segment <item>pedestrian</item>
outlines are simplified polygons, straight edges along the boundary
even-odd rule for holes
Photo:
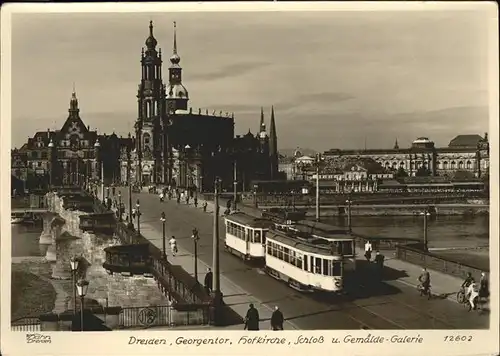
[[[378,277],[381,281],[382,280],[383,274],[384,262],[385,256],[379,253],[381,252],[377,251],[376,250],[375,262],[377,266],[377,271]]]
[[[159,199],[161,203],[162,202],[164,201],[164,195],[162,191],[159,195]]]
[[[429,294],[430,282],[430,275],[426,268],[424,267],[421,274],[418,278],[418,280],[421,284],[421,287],[424,295],[425,295]]]
[[[116,189],[114,185],[112,187],[112,195],[115,196],[115,189]]]
[[[194,198],[194,205],[196,209],[198,205],[198,200],[196,196]]]
[[[213,276],[213,274],[210,268],[207,268],[207,272],[205,276],[204,283],[205,289],[207,293],[208,294],[210,295],[212,290]]]
[[[255,331],[259,331],[259,323],[260,319],[258,311],[254,306],[253,304],[250,304],[245,319],[245,323],[244,330]]]
[[[177,204],[180,204],[181,197],[178,195],[177,194],[177,198],[176,201],[177,199]]]
[[[371,260],[372,249],[372,245],[370,241],[368,239],[367,242],[365,244],[365,255],[364,255],[367,261],[370,262]]]
[[[207,213],[206,212],[207,208],[207,203],[205,200],[202,206],[203,208],[203,212]]]
[[[271,319],[271,329],[275,331],[278,330],[283,330],[284,317],[283,316],[282,312],[280,311],[278,306],[275,306],[275,309],[272,314]]]
[[[172,237],[169,241],[170,246],[172,253],[173,256],[176,256],[177,251],[178,253],[176,238],[175,240],[175,236],[172,236]]]

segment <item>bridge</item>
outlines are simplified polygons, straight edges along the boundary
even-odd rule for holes
[[[34,213],[32,214],[42,214],[48,212],[48,209],[46,208],[34,208],[28,207],[26,208],[15,208],[11,209],[11,214]]]

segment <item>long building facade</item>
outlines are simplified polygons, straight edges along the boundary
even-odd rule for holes
[[[483,137],[476,135],[459,135],[452,139],[447,147],[435,147],[434,142],[425,137],[416,138],[410,148],[400,148],[397,141],[392,149],[345,150],[334,149],[324,152],[324,157],[332,161],[338,161],[343,159],[368,157],[378,162],[380,166],[395,173],[399,172],[409,176],[448,176],[453,175],[457,172],[467,172],[470,176],[478,178],[484,176],[489,173],[489,144],[487,132]]]
[[[149,32],[141,56],[141,77],[137,94],[137,115],[134,126],[136,134],[123,138],[116,135],[98,134],[97,130],[92,130],[82,121],[75,90],[70,99],[69,116],[60,130],[38,132],[19,149],[12,150],[12,177],[26,187],[34,186],[41,188],[47,186],[80,185],[91,180],[103,180],[108,184],[134,184],[139,186],[158,185],[177,187],[200,191],[213,191],[215,176],[221,179],[223,189],[231,190],[236,180],[238,190],[248,190],[253,180],[278,179],[278,150],[274,107],[271,111],[270,132],[266,132],[262,107],[258,133],[234,137],[235,125],[234,114],[190,108],[188,92],[182,81],[181,59],[177,52],[177,41],[176,26],[174,22],[173,52],[169,60],[168,81],[164,84],[162,72],[163,57],[153,32],[153,23],[149,22]]]

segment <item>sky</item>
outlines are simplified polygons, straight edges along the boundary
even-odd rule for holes
[[[154,22],[154,33],[166,60],[172,52],[173,20],[177,22],[177,44],[183,70],[183,83],[189,92],[192,110],[235,112],[235,134],[255,133],[259,127],[260,107],[264,107],[268,128],[271,104],[275,109],[279,149],[299,147],[319,150],[369,148],[392,148],[396,139],[401,147],[409,147],[415,138],[423,136],[432,139],[439,146],[445,146],[458,134],[484,134],[488,129],[488,50],[487,13],[480,11],[448,11],[368,12],[239,12],[13,14],[12,23],[12,147],[20,147],[35,131],[60,128],[65,122],[74,81],[80,105],[81,117],[86,124],[102,133],[128,134],[137,116],[137,89],[140,79],[140,55],[149,31],[149,20]],[[167,60],[163,66],[164,80],[169,64]]]

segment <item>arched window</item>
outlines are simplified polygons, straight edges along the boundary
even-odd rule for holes
[[[471,170],[472,169],[472,165],[470,161],[467,161],[466,164],[466,168],[467,170]]]
[[[463,161],[459,161],[458,165],[458,169],[462,170],[464,168],[464,164]]]
[[[450,165],[450,169],[454,170],[456,166],[456,165],[455,161],[451,161]]]
[[[145,133],[143,134],[143,138],[144,144],[145,146],[150,144],[151,137],[149,133]]]
[[[443,169],[446,170],[448,169],[448,162],[446,161],[445,160],[442,164]]]

